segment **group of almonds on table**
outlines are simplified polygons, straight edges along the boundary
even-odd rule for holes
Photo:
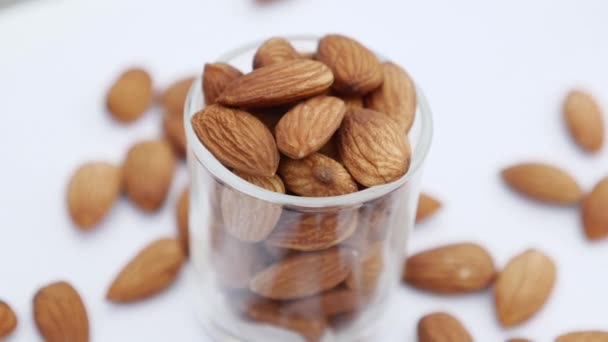
[[[413,84],[404,70],[392,63],[380,63],[370,51],[352,39],[336,35],[323,37],[315,54],[298,53],[285,39],[271,38],[259,48],[254,61],[254,71],[246,75],[231,66],[221,63],[206,64],[203,75],[203,86],[207,108],[193,117],[193,126],[200,139],[219,160],[248,181],[271,190],[303,196],[331,196],[349,193],[397,179],[408,171],[410,154],[406,134],[413,121],[415,98]],[[140,208],[147,211],[157,210],[163,205],[171,184],[178,157],[184,155],[186,143],[182,116],[185,98],[194,78],[187,78],[174,83],[158,97],[165,110],[162,122],[166,138],[136,143],[128,152],[122,166],[104,162],[91,162],[83,165],[71,176],[67,193],[68,210],[75,224],[83,230],[91,229],[102,221],[121,194],[125,193]],[[498,321],[507,328],[527,320],[540,309],[549,297],[555,278],[556,268],[550,258],[537,250],[528,250],[510,260],[501,272],[497,272],[490,254],[482,247],[473,243],[458,243],[421,252],[406,259],[403,278],[406,283],[417,288],[440,294],[459,294],[485,289],[493,283]],[[186,188],[176,204],[178,237],[155,240],[137,254],[120,272],[107,291],[107,299],[114,302],[128,302],[148,298],[173,284],[188,254],[188,192]],[[569,175],[553,166],[541,164],[520,164],[502,172],[506,183],[520,192],[541,201],[558,204],[580,203],[585,232],[591,240],[608,235],[608,178],[601,181],[587,196]],[[89,324],[85,306],[77,291],[68,283],[59,281],[41,288],[34,297],[34,320],[46,341],[89,341]],[[279,157],[243,164],[214,144],[213,134],[205,136],[206,119],[221,125],[226,117],[240,124],[249,124],[262,130],[283,155],[279,166]],[[154,100],[151,76],[143,69],[130,69],[121,74],[107,93],[107,106],[114,119],[127,123],[135,121],[144,114]],[[599,151],[603,141],[603,119],[599,107],[588,94],[574,90],[567,98],[564,109],[566,121],[576,141],[586,150]],[[425,315],[418,323],[418,341],[473,341],[472,337],[456,318],[446,313],[438,312]],[[348,146],[349,132],[359,132],[368,125],[379,127],[394,148],[389,169],[372,164],[386,162],[372,158],[377,151],[354,148],[356,141]],[[295,69],[303,77],[283,93],[260,87],[260,77],[271,79],[278,72]],[[17,325],[16,315],[9,305],[0,300],[0,338],[10,335]],[[608,341],[608,332],[585,331],[565,334],[555,340],[560,342],[583,341]],[[429,195],[421,193],[416,220],[420,221],[432,215],[442,204]],[[257,101],[276,108],[248,112],[243,110]],[[287,327],[314,341],[318,336],[295,326]],[[366,77],[356,79],[359,66],[368,73]],[[292,103],[309,97],[293,107],[283,106],[284,101]],[[294,132],[294,125],[309,128]],[[276,325],[280,322],[260,317]],[[336,53],[347,56],[338,60]]]

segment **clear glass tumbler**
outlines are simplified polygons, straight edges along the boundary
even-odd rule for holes
[[[188,147],[188,165],[191,184],[189,218],[191,255],[196,281],[197,310],[201,316],[208,334],[215,340],[264,342],[275,341],[363,341],[376,336],[383,324],[389,323],[388,307],[400,281],[408,234],[414,224],[421,174],[432,136],[432,122],[430,110],[421,90],[417,87],[417,109],[413,126],[408,135],[413,150],[410,170],[400,180],[347,195],[320,198],[300,197],[268,191],[245,181],[226,168],[200,143],[191,126],[190,118],[205,106],[200,79],[192,87],[186,105],[184,118]],[[260,42],[239,48],[223,56],[220,61],[228,63],[245,72],[251,69],[251,61]],[[299,51],[315,51],[318,39],[313,37],[294,37],[289,39]]]

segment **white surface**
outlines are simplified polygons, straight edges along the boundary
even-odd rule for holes
[[[583,154],[571,143],[562,124],[559,109],[565,90],[578,84],[591,89],[608,107],[608,4],[605,0],[476,1],[353,1],[288,0],[265,6],[256,6],[253,0],[209,1],[194,0],[164,1],[72,1],[32,1],[0,11],[0,152],[2,156],[0,186],[0,297],[13,305],[21,321],[17,332],[10,341],[30,341],[38,339],[31,317],[31,299],[37,287],[57,279],[68,279],[82,293],[90,314],[93,341],[206,341],[193,313],[186,272],[171,290],[141,304],[117,306],[103,300],[106,288],[124,262],[152,238],[174,233],[173,202],[186,181],[185,169],[181,169],[166,206],[157,214],[145,215],[122,199],[102,226],[88,234],[77,231],[69,221],[64,202],[65,182],[76,166],[88,159],[102,159],[119,162],[132,142],[160,134],[159,112],[156,108],[132,126],[122,126],[110,120],[102,105],[105,89],[124,66],[140,63],[151,70],[160,88],[178,76],[199,71],[203,63],[244,42],[278,34],[345,32],[406,67],[425,89],[435,114],[436,128],[434,144],[427,164],[424,188],[444,199],[445,209],[413,234],[412,252],[450,241],[476,240],[489,247],[500,267],[512,256],[533,245],[553,256],[558,265],[559,279],[550,301],[540,314],[516,329],[500,329],[495,319],[490,291],[461,297],[432,296],[404,287],[400,294],[401,322],[392,332],[394,341],[413,341],[416,321],[424,312],[444,309],[460,317],[478,341],[500,341],[512,336],[523,336],[539,341],[549,341],[558,334],[570,329],[607,328],[608,241],[589,243],[583,238],[576,209],[539,206],[507,191],[497,176],[500,167],[527,159],[553,161],[574,173],[587,190],[608,171],[608,150],[594,157]]]

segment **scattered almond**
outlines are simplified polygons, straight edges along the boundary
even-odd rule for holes
[[[175,152],[181,157],[185,157],[186,153],[186,146],[187,146],[184,123],[183,119],[183,115],[179,115],[167,112],[163,116],[163,130],[166,137],[171,143]]]
[[[355,40],[341,35],[327,35],[320,40],[318,47],[316,58],[328,66],[334,74],[335,81],[332,87],[341,94],[350,95],[356,94],[363,95],[373,90],[381,85],[383,80],[383,74],[381,65],[375,54]]]
[[[89,342],[89,324],[87,312],[83,302],[79,294],[71,285],[66,282],[55,282],[44,287],[38,290],[33,301],[34,318],[37,327],[46,342]]]
[[[126,188],[126,192],[130,199],[140,208],[147,211],[151,211],[159,209],[164,202],[169,190],[175,170],[176,158],[169,143],[165,140],[148,140],[134,144],[128,152],[123,165],[124,184]]]
[[[405,282],[417,288],[433,292],[447,294],[459,294],[477,291],[487,288],[492,284],[496,273],[493,260],[489,253],[481,246],[471,243],[456,243],[428,250],[408,257],[405,264],[404,277]]]
[[[551,165],[540,163],[522,163],[507,168],[502,171],[502,176],[507,185],[522,194],[539,201],[552,204],[563,205],[574,204],[580,201],[583,193],[580,187],[574,178],[563,170]]]
[[[418,342],[473,342],[473,339],[467,330],[457,318],[447,313],[439,312],[434,313],[423,316],[419,321],[417,327]]]
[[[349,109],[343,121],[339,131],[339,148],[341,157],[346,167],[356,181],[366,186],[380,185],[394,181],[404,176],[410,166],[411,150],[407,137],[402,133],[394,122],[381,113],[366,109]]]
[[[113,302],[126,303],[140,300],[156,294],[171,285],[175,280],[181,267],[185,260],[184,253],[177,239],[168,238],[164,238],[155,241],[138,253],[121,271],[111,285],[106,295],[107,299]]]
[[[581,214],[585,232],[588,239],[595,240],[608,236],[608,177],[606,177],[597,184],[593,189],[591,193],[586,196],[582,203],[581,210]]]
[[[185,188],[180,195],[177,202],[176,207],[176,221],[178,229],[178,238],[181,246],[184,252],[184,255],[188,256],[189,252],[189,192],[189,188]]]
[[[567,96],[564,103],[564,115],[566,124],[572,136],[578,145],[583,149],[589,152],[597,152],[602,148],[604,140],[604,121],[602,111],[595,99],[588,93],[578,90],[573,90]]]
[[[319,94],[329,88],[333,82],[333,76],[331,70],[322,63],[304,59],[299,59],[277,63],[256,69],[250,73],[236,79],[226,87],[217,100],[220,103],[231,106],[256,107],[266,107],[290,103]]]
[[[185,102],[189,91],[195,79],[194,77],[190,77],[181,79],[173,83],[162,93],[161,98],[161,102],[166,112],[173,114],[182,118],[183,116]]]
[[[255,69],[277,63],[301,58],[299,53],[294,49],[290,42],[283,38],[271,38],[262,44],[258,49],[254,57],[253,64],[253,68]]]
[[[556,267],[551,259],[537,250],[531,249],[514,257],[497,276],[494,292],[496,309],[499,322],[505,327],[515,326],[527,320],[542,308],[550,296],[556,277]]]
[[[18,322],[17,318],[14,311],[12,309],[6,302],[0,300],[0,339],[6,338],[13,333],[17,326]]]
[[[147,110],[151,103],[153,95],[152,80],[147,71],[137,68],[133,68],[123,72],[111,87],[107,95],[106,104],[109,111],[116,120],[126,123],[131,122],[139,118]]]
[[[227,85],[235,79],[241,77],[242,73],[237,69],[225,63],[207,63],[204,68],[202,80],[202,86],[206,105],[214,104],[221,93],[223,92]]]
[[[572,332],[565,334],[561,335],[556,338],[555,342],[608,342],[608,331],[579,331],[577,332]]]
[[[430,195],[425,193],[420,193],[419,200],[416,215],[416,222],[420,222],[434,214],[441,206],[441,202],[435,198]]]
[[[91,228],[101,222],[116,202],[120,194],[122,186],[122,172],[120,168],[109,163],[101,162],[89,162],[79,167],[77,171],[71,176],[67,191],[67,202],[70,215],[74,223],[81,229],[86,230]]]
[[[198,137],[217,159],[227,166],[249,174],[261,176],[273,176],[278,168],[279,154],[272,134],[264,124],[252,115],[244,111],[223,107],[219,105],[212,105],[207,107],[202,111],[195,114],[192,118],[192,126]]]
[[[318,296],[308,297],[286,303],[281,310],[284,315],[291,316],[308,317],[312,318],[317,317],[327,317],[354,311],[359,309],[363,303],[363,299],[358,291],[347,289],[335,289],[323,293]]]
[[[278,149],[287,156],[293,159],[301,159],[317,151],[328,142],[337,129],[340,127],[346,108],[344,103],[341,99],[330,96],[318,96],[300,103],[287,112],[280,120],[276,126],[275,133]]]

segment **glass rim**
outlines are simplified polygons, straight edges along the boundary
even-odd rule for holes
[[[420,135],[415,148],[412,152],[412,159],[408,171],[400,178],[390,183],[375,186],[349,194],[327,197],[304,197],[274,192],[255,185],[239,177],[222,164],[200,141],[195,133],[190,121],[196,110],[193,106],[194,99],[203,97],[201,73],[196,79],[189,91],[184,108],[184,124],[187,141],[187,149],[192,151],[198,160],[216,179],[242,193],[275,204],[303,208],[344,207],[353,206],[372,201],[392,192],[405,184],[416,174],[420,171],[429,152],[433,134],[433,123],[431,110],[426,97],[417,82],[412,78],[416,89],[417,111],[419,115],[414,120],[420,120],[421,127]],[[218,62],[228,63],[234,58],[261,45],[266,40],[260,40],[240,46],[220,56]],[[317,42],[320,37],[312,35],[293,35],[284,37],[291,42],[298,41]]]

